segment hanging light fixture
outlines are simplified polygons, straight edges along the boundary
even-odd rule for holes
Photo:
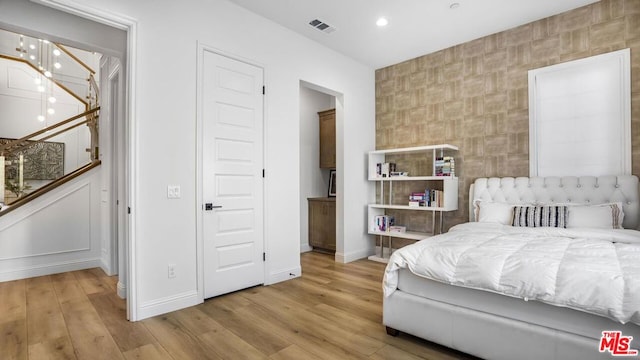
[[[24,47],[24,37],[23,35],[19,35],[19,41],[18,46],[16,49],[16,50],[19,54],[20,59],[21,58],[25,58],[24,57],[27,52],[25,48]]]
[[[54,95],[54,87],[52,82],[54,77],[54,72],[62,68],[62,65],[59,59],[62,53],[54,44],[47,40],[43,39],[38,39],[16,34],[19,38],[18,45],[15,50],[16,50],[20,58],[26,59],[41,72],[33,79],[37,92],[40,93],[40,110],[36,118],[37,122],[42,122],[46,129],[48,121],[56,112],[54,106],[57,102],[57,98]]]

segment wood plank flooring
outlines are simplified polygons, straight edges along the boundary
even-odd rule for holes
[[[0,283],[0,359],[253,359],[294,360],[307,359],[474,359],[467,355],[403,334],[397,337],[388,336],[382,324],[382,302],[381,283],[384,265],[366,260],[345,264],[335,263],[331,255],[312,252],[301,255],[303,277],[269,286],[260,286],[207,300],[204,304],[137,322],[127,322],[125,302],[116,296],[116,278],[106,276],[100,268]]]

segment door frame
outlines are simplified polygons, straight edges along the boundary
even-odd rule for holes
[[[204,231],[203,227],[204,223],[203,182],[203,108],[203,85],[202,77],[204,70],[204,53],[208,52],[257,67],[263,69],[263,82],[266,83],[266,70],[265,66],[256,62],[221,50],[198,41],[197,44],[197,77],[196,82],[197,86],[196,103],[196,199],[196,239],[197,251],[196,262],[197,270],[197,297],[203,301],[205,297],[204,286]],[[263,177],[263,207],[262,211],[263,223],[263,251],[268,254],[268,245],[269,243],[266,230],[267,208],[267,188],[268,176]],[[266,93],[263,97],[263,110],[262,112],[263,134],[262,154],[263,168],[267,170],[267,158],[266,153],[267,145],[266,110],[267,104]],[[268,255],[263,263],[263,271],[264,279],[266,280],[269,261]]]
[[[137,254],[136,250],[137,230],[137,196],[138,180],[137,169],[138,161],[137,122],[135,117],[137,105],[136,99],[137,49],[137,21],[133,18],[78,3],[72,0],[30,0],[36,3],[80,17],[126,31],[127,35],[127,52],[123,70],[124,74],[124,89],[121,99],[124,110],[124,131],[127,135],[125,141],[126,147],[124,157],[128,163],[120,167],[124,169],[126,174],[124,194],[125,192],[126,198],[122,200],[130,211],[125,231],[125,236],[127,259],[120,259],[126,262],[127,272],[126,276],[127,290],[127,318],[132,321],[139,321],[138,312],[139,308],[137,292]]]
[[[118,278],[116,289],[119,297],[126,299],[128,290],[128,281],[127,277],[128,271],[127,252],[128,254],[126,233],[128,219],[126,211],[127,188],[125,182],[119,179],[127,176],[127,153],[126,146],[127,132],[123,114],[123,99],[124,95],[123,86],[124,74],[121,59],[109,57],[108,61],[110,65],[115,61],[115,65],[107,67],[110,70],[106,77],[106,83],[101,84],[108,89],[108,93],[103,92],[103,98],[108,97],[108,113],[110,120],[110,133],[111,141],[109,145],[110,169],[109,180],[110,188],[110,220],[109,224],[111,237],[111,264],[113,271],[117,270]]]

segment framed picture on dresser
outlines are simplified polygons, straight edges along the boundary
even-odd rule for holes
[[[328,193],[328,197],[335,197],[336,195],[336,191],[337,187],[336,182],[336,170],[330,170],[329,182]]]

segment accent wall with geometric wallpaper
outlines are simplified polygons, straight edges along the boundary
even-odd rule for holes
[[[468,199],[469,185],[478,177],[529,176],[529,143],[528,74],[529,70],[626,48],[631,48],[631,87],[632,173],[640,176],[640,0],[603,0],[596,3],[384,68],[376,70],[376,149],[383,149],[447,143],[458,146],[460,150],[455,154],[456,174],[459,178],[458,210],[445,214],[445,231],[453,225],[468,221]],[[414,230],[431,229],[431,216],[422,212],[396,211],[396,222]],[[406,195],[410,189],[394,185],[394,198]],[[430,165],[405,163],[406,169],[423,168]]]

